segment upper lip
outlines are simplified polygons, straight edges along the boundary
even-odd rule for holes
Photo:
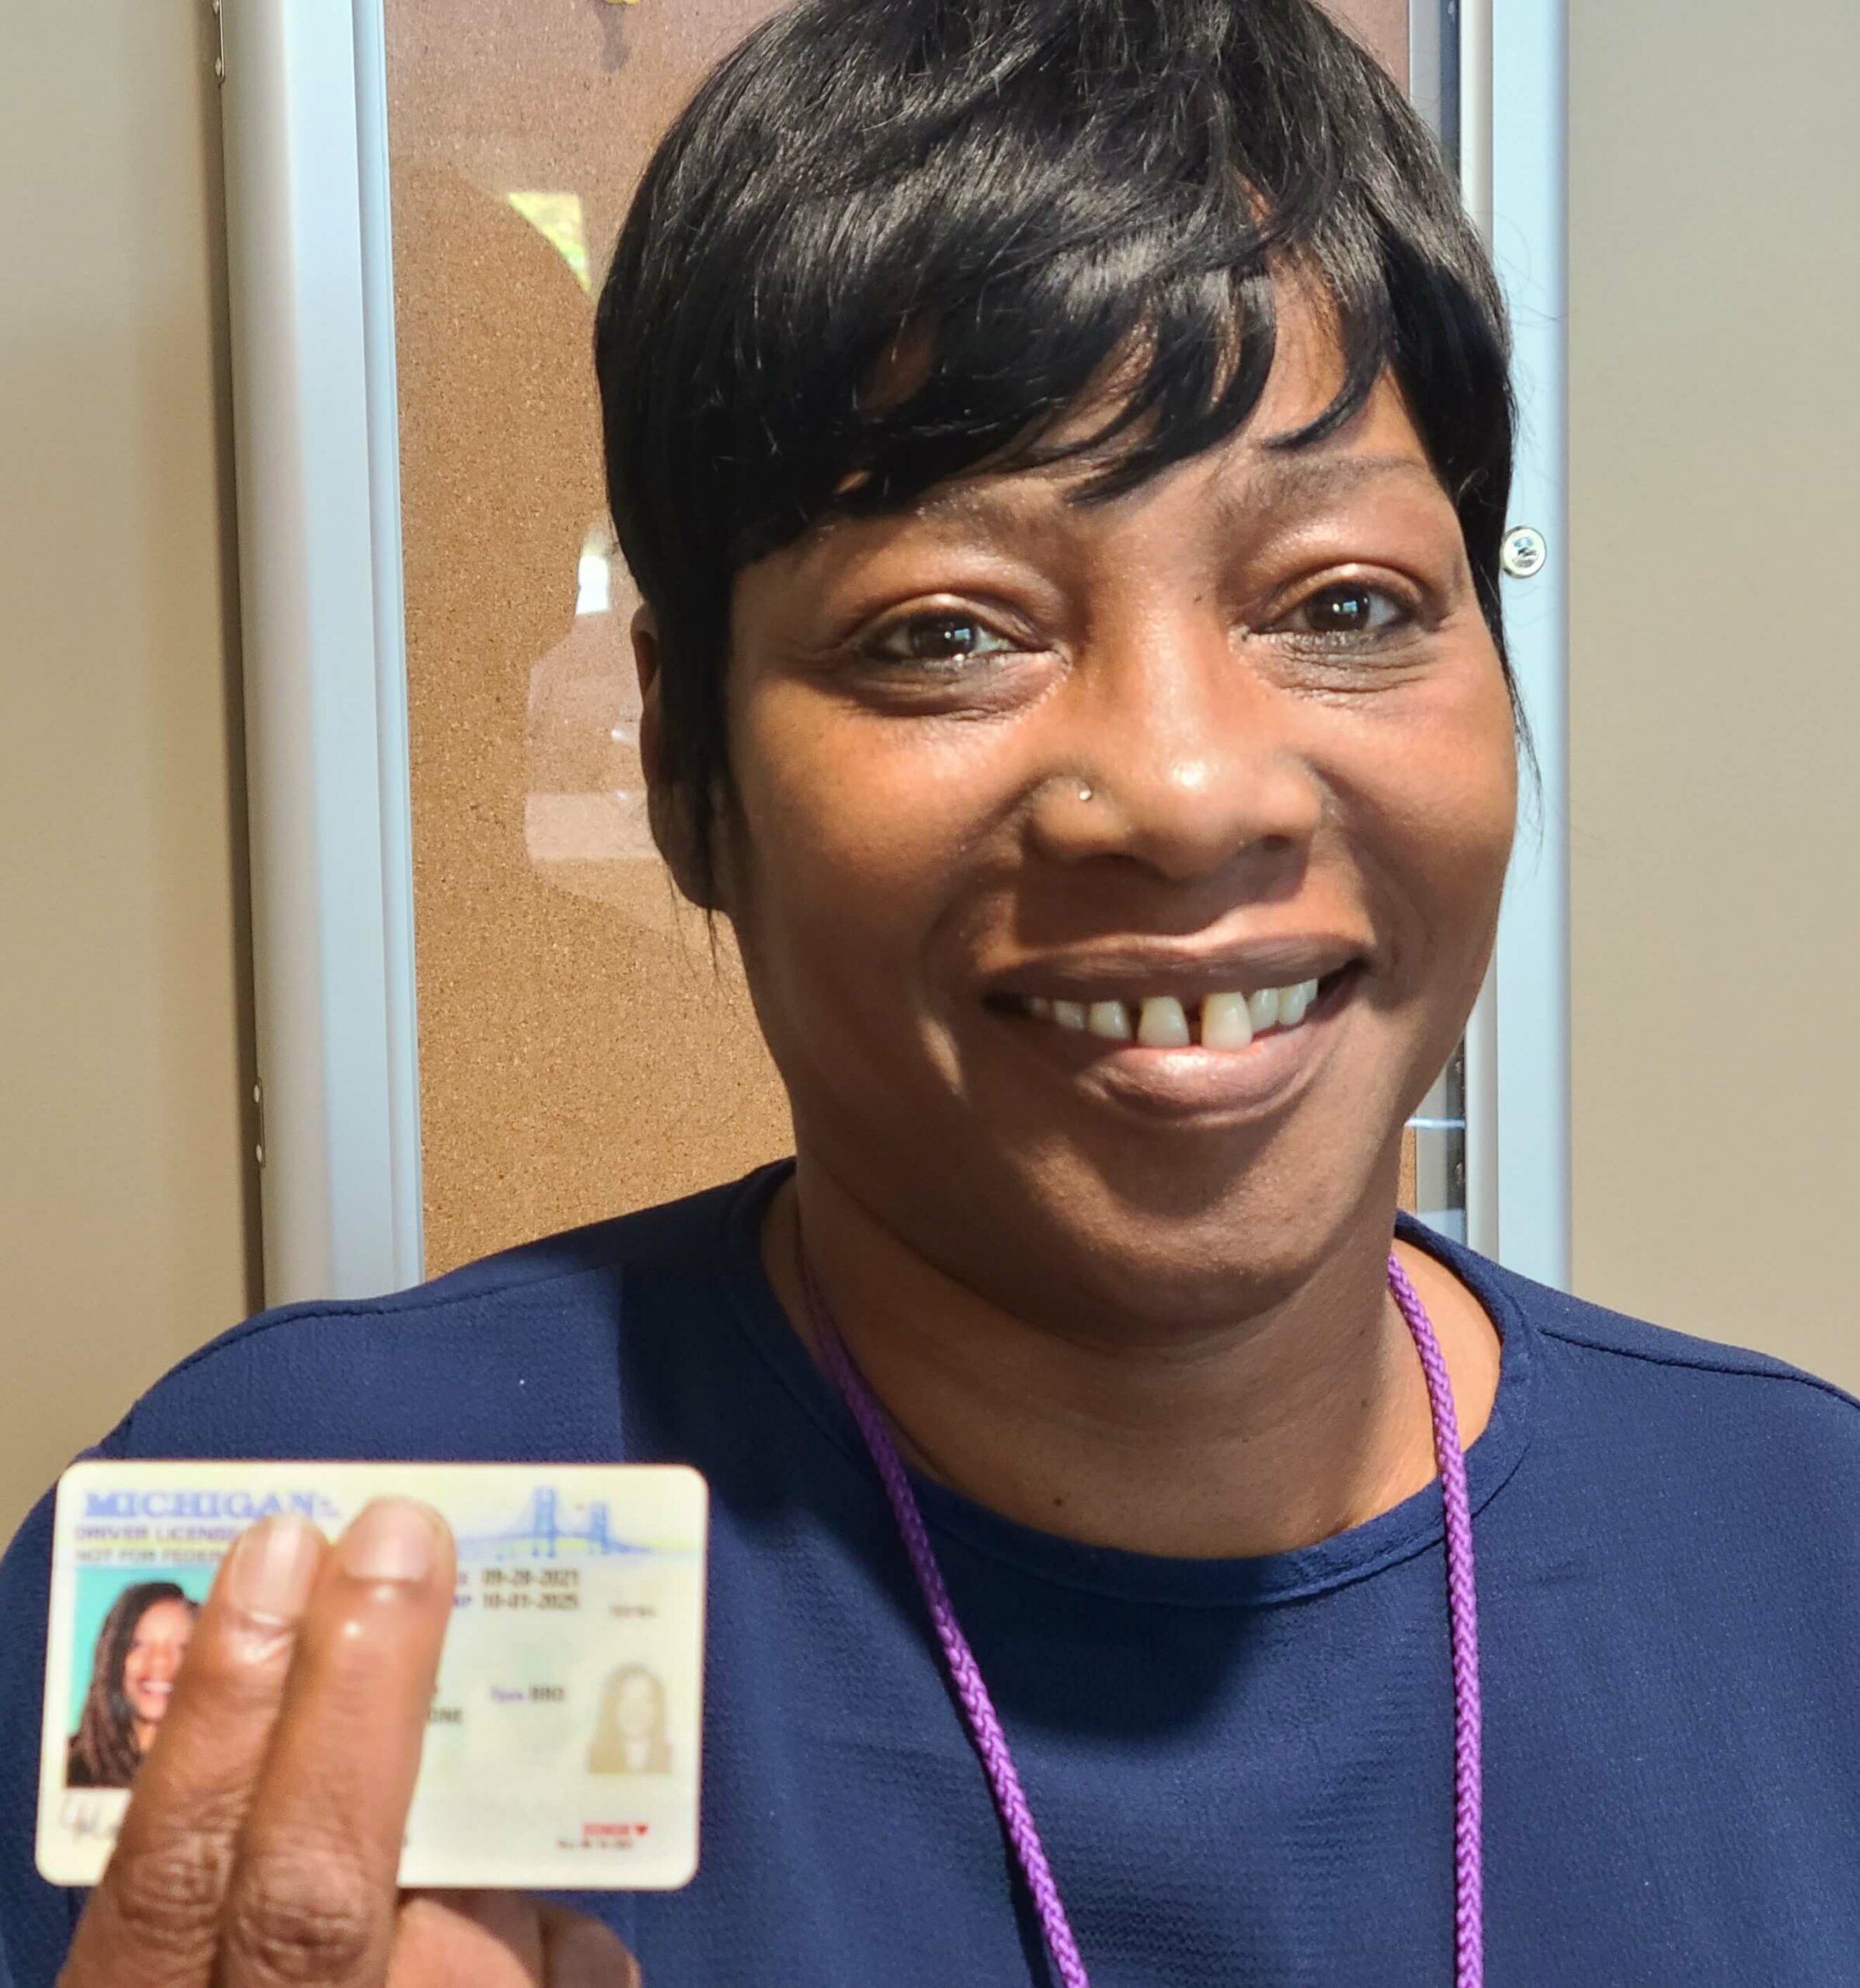
[[[1321,978],[1365,958],[1368,949],[1361,943],[1332,935],[1282,935],[1215,945],[1162,943],[1149,940],[1102,943],[1038,955],[989,976],[984,992],[991,996],[1037,996],[1084,1001],[1172,996],[1187,1004],[1216,992],[1252,992]]]

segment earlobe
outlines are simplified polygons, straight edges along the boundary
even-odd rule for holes
[[[655,619],[650,607],[642,604],[632,617],[631,633],[641,701],[638,746],[648,798],[648,819],[655,842],[681,893],[697,908],[711,912],[724,909],[714,890],[706,888],[697,850],[689,794],[667,773],[662,697],[663,652]]]

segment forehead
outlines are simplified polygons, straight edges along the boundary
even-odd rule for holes
[[[138,1641],[150,1636],[171,1635],[191,1622],[191,1612],[186,1602],[165,1598],[151,1604],[143,1613],[135,1625],[134,1637]]]
[[[1166,488],[1184,489],[1219,528],[1235,530],[1289,514],[1314,513],[1395,489],[1433,499],[1445,509],[1450,502],[1395,388],[1384,382],[1358,415],[1337,434],[1295,449],[1274,447],[1270,437],[1244,432],[1131,490],[1100,503],[1079,505],[1068,502],[1084,480],[1076,467],[960,479],[937,488],[908,509],[905,516],[927,528],[946,524],[963,530],[1014,526],[1040,513],[1069,516],[1086,526],[1100,520],[1107,528],[1139,512]]]
[[[1034,516],[1064,517],[1073,530],[1111,530],[1166,489],[1191,488],[1222,526],[1328,506],[1395,482],[1451,504],[1398,384],[1385,372],[1354,414],[1316,440],[1296,440],[1333,408],[1345,384],[1344,360],[1332,313],[1308,285],[1285,281],[1277,287],[1274,360],[1257,406],[1236,433],[1113,498],[1085,504],[1069,502],[1142,433],[1140,422],[1101,447],[1092,445],[1120,408],[1128,381],[1142,371],[1143,355],[1133,352],[1107,369],[1100,383],[1043,433],[1042,445],[1076,452],[1035,468],[996,467],[986,462],[929,490],[901,509],[862,516],[839,513],[823,520],[791,551],[805,562],[808,548],[864,537],[860,527],[906,521],[964,534],[1023,527]],[[921,342],[893,353],[919,377],[929,356]]]
[[[1312,442],[1295,440],[1334,408],[1346,384],[1345,361],[1333,312],[1308,283],[1283,280],[1275,289],[1276,327],[1271,367],[1258,404],[1242,427],[1224,440],[1174,468],[1245,498],[1248,509],[1265,510],[1328,498],[1394,470],[1437,481],[1425,446],[1393,376],[1384,372],[1354,413]],[[1121,388],[1115,370],[1100,391],[1069,412],[1051,437],[1061,446],[1086,442],[1115,411]],[[1107,464],[1107,457],[1089,453],[1017,480],[1031,486],[1046,479],[1059,492]],[[977,476],[928,493],[923,513],[964,502],[962,485],[988,480]],[[1126,495],[1140,502],[1147,485]]]
[[[1385,376],[1349,420],[1321,440],[1288,448],[1282,441],[1323,413],[1336,398],[1333,354],[1286,349],[1256,417],[1234,436],[1114,497],[1097,501],[1076,502],[1103,461],[1086,456],[1031,470],[977,471],[935,486],[902,510],[831,519],[743,575],[739,606],[750,609],[764,600],[767,583],[799,582],[808,592],[833,573],[905,537],[920,544],[1115,542],[1121,533],[1171,535],[1183,526],[1239,543],[1251,533],[1336,513],[1353,503],[1399,502],[1404,510],[1457,534],[1459,522],[1395,382]]]
[[[1402,516],[1420,530],[1460,536],[1460,521],[1395,378],[1385,372],[1353,414],[1315,440],[1293,440],[1334,407],[1344,379],[1344,360],[1331,313],[1297,284],[1281,285],[1272,366],[1254,412],[1236,433],[1112,497],[1076,502],[1132,437],[1032,468],[979,465],[894,509],[831,512],[792,542],[739,572],[732,591],[732,620],[739,638],[866,567],[868,558],[906,545],[1068,549],[1083,556],[1149,557],[1162,544],[1240,544],[1253,533],[1290,529],[1361,503],[1399,503]],[[1049,439],[1061,446],[1090,442],[1117,408],[1119,372],[1110,369],[1100,389],[1049,429]]]

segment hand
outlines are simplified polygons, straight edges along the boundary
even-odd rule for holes
[[[395,1883],[405,1826],[455,1583],[454,1542],[438,1514],[405,1500],[380,1500],[364,1510],[333,1548],[301,1521],[269,1518],[243,1534],[227,1558],[196,1623],[169,1708],[142,1764],[115,1851],[76,1931],[60,1988],[638,1988],[638,1969],[612,1933],[587,1920],[510,1893],[399,1893]]]

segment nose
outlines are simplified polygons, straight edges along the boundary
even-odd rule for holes
[[[1302,749],[1296,695],[1267,680],[1222,617],[1196,603],[1104,630],[1080,662],[1060,700],[1063,714],[1047,739],[1047,767],[1035,812],[1035,835],[1048,855],[1066,862],[1122,856],[1173,881],[1201,878],[1236,864],[1260,873],[1301,866],[1324,815],[1323,784]]]

